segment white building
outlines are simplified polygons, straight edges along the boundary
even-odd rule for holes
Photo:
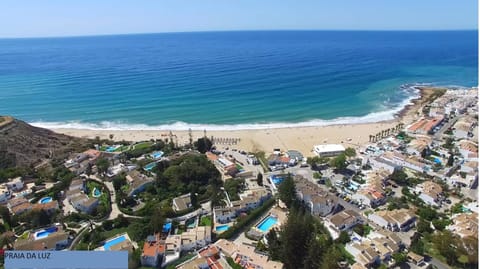
[[[345,152],[345,148],[342,145],[338,144],[324,144],[320,145],[315,145],[313,150],[318,156],[323,157],[329,157],[336,156],[340,154]]]
[[[199,249],[205,246],[211,242],[211,227],[209,226],[199,226],[195,228],[185,232],[181,234],[181,250],[184,251],[190,251],[195,249]]]
[[[18,178],[11,179],[8,183],[7,181],[6,186],[10,189],[14,191],[18,191],[23,189],[24,185],[23,181],[22,181],[21,177],[16,177]]]
[[[417,185],[414,192],[419,193],[419,198],[422,200],[427,204],[433,206],[439,206],[439,196],[442,192],[442,187],[438,184],[434,182],[428,181],[426,181],[422,183]]]
[[[9,189],[5,186],[0,186],[0,203],[6,203],[11,197],[11,193]]]
[[[401,231],[407,231],[416,225],[415,224],[416,218],[415,214],[406,209],[397,209],[399,210],[387,211],[388,210],[381,211],[377,211],[369,215],[368,218],[371,221],[384,228],[394,232]]]

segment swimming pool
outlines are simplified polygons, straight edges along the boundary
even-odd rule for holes
[[[436,157],[435,156],[434,161],[435,163],[440,164],[442,163],[440,159]]]
[[[195,228],[196,226],[196,218],[192,218],[192,219],[187,220],[185,224],[187,228],[192,229],[190,228]]]
[[[44,204],[48,203],[52,201],[52,197],[44,197],[40,199],[39,202],[40,204]]]
[[[151,171],[156,165],[156,163],[154,162],[148,164],[143,168],[147,171]]]
[[[101,196],[102,192],[98,189],[97,190],[96,186],[92,192],[93,193],[93,197],[96,197],[97,198]]]
[[[49,234],[54,233],[58,231],[58,228],[56,227],[52,227],[36,232],[34,236],[36,240],[47,237]]]
[[[104,150],[107,152],[113,152],[120,146],[114,145],[116,146],[109,146]]]
[[[219,225],[221,226],[216,226],[215,230],[218,232],[223,232],[229,229],[230,227],[227,225]]]
[[[154,152],[151,154],[150,155],[152,158],[157,159],[161,158],[163,156],[164,152],[160,151],[156,151],[158,152]]]
[[[104,247],[105,250],[110,250],[111,247],[122,242],[126,240],[126,239],[125,235],[121,235],[123,236],[118,237],[106,242],[103,247]]]
[[[257,228],[263,232],[266,232],[271,229],[270,228],[278,222],[277,218],[276,218],[272,216],[269,216],[263,220],[258,226],[257,224]]]
[[[274,175],[270,176],[270,178],[273,184],[274,183],[275,185],[279,185],[284,179],[283,177],[277,175]]]

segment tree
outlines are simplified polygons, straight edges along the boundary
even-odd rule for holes
[[[349,232],[343,231],[341,231],[338,238],[336,240],[335,239],[336,243],[344,244],[348,244],[346,243],[350,242],[350,237],[348,233]]]
[[[198,205],[198,199],[197,194],[195,189],[192,189],[192,192],[191,190],[190,195],[191,203],[193,207],[197,207]]]
[[[444,147],[444,148],[449,150],[453,149],[454,143],[454,139],[452,137],[448,137],[445,141],[445,142],[446,143],[441,146]]]
[[[354,157],[356,154],[356,152],[354,148],[348,147],[347,149],[346,147],[345,154],[348,157]]]
[[[204,137],[203,138],[199,138],[194,144],[194,145],[199,152],[203,154],[204,153],[210,150],[212,146],[212,142],[208,138]]]
[[[258,173],[257,176],[257,183],[259,186],[263,186],[263,175],[260,173]]]
[[[346,158],[345,154],[341,154],[331,160],[330,162],[330,166],[335,167],[335,169],[340,170],[344,169],[347,167]]]
[[[101,158],[97,160],[96,164],[98,172],[103,176],[106,174],[110,165],[110,162],[105,158]]]
[[[288,208],[290,208],[293,203],[296,199],[295,183],[291,175],[288,175],[280,184],[278,189],[279,191],[279,198],[285,203]]]
[[[120,175],[115,176],[112,181],[112,183],[114,187],[115,190],[118,191],[120,190],[122,186],[126,184],[126,178],[124,174],[120,174]]]
[[[447,166],[449,167],[453,166],[454,161],[454,157],[453,154],[450,154],[447,162]]]
[[[160,232],[162,232],[163,226],[165,222],[165,218],[163,213],[160,208],[157,207],[154,211],[154,212],[150,220],[150,224],[149,227],[151,227],[152,231],[153,234]]]
[[[313,178],[317,179],[321,179],[323,175],[322,173],[318,172],[314,172],[313,174]]]
[[[340,249],[335,245],[331,245],[324,254],[323,257],[323,261],[321,266],[320,269],[338,268],[338,263],[342,258],[342,253]]]
[[[425,247],[423,242],[422,237],[420,233],[415,233],[412,238],[410,248],[411,251],[417,254],[422,255],[423,255],[425,251]]]
[[[432,235],[432,242],[441,255],[446,258],[448,264],[451,265],[455,263],[457,258],[457,256],[456,249],[459,247],[452,247],[452,245],[455,246],[457,241],[453,234],[449,231],[447,230],[443,230],[445,231],[437,232]]]
[[[114,134],[109,134],[110,141],[111,140],[113,140]]]
[[[403,186],[407,184],[408,182],[407,177],[408,177],[406,173],[401,169],[395,169],[393,173],[390,175],[390,179],[394,181],[397,184]]]
[[[417,223],[416,228],[417,226],[417,231],[422,234],[427,234],[432,232],[433,231],[430,225],[430,222],[426,221],[422,219],[420,219]]]
[[[268,243],[268,251],[269,255],[272,260],[279,260],[282,256],[281,249],[282,247],[280,243],[280,241],[275,230],[276,229],[272,229],[266,234],[266,239]]]
[[[322,263],[322,259],[321,259],[323,252],[324,248],[323,250],[322,246],[319,241],[313,235],[309,240],[307,248],[307,253],[304,262],[304,269],[315,269],[319,268]]]
[[[438,216],[438,215],[437,211],[429,207],[423,207],[425,208],[420,208],[417,213],[420,217],[422,219],[429,221],[431,221],[437,218]]]
[[[88,163],[86,168],[85,173],[89,178],[92,173],[92,165],[89,163]]]
[[[395,261],[397,265],[405,263],[407,260],[407,256],[403,253],[397,252],[399,253],[393,253],[392,256]]]
[[[328,164],[330,160],[328,157],[323,157],[315,156],[313,157],[307,157],[307,164],[309,164],[312,168],[313,170],[317,169],[317,166],[321,165]]]

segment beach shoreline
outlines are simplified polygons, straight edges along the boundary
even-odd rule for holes
[[[323,126],[293,127],[237,130],[195,130],[191,131],[185,130],[180,131],[160,130],[99,130],[64,128],[51,128],[55,132],[77,137],[94,139],[95,138],[108,139],[112,136],[114,141],[129,141],[133,142],[157,139],[166,140],[171,139],[178,144],[184,144],[189,142],[191,136],[194,141],[205,135],[209,138],[214,138],[225,142],[216,146],[221,147],[234,147],[252,152],[261,151],[269,152],[274,148],[281,148],[282,150],[293,149],[301,151],[307,156],[313,156],[312,149],[315,144],[332,143],[342,144],[347,147],[359,148],[370,140],[370,136],[387,129],[396,128],[398,124],[408,125],[417,119],[421,113],[421,109],[437,88],[429,87],[418,87],[421,96],[413,100],[400,111],[396,115],[394,119],[370,123],[346,124],[335,124]],[[239,141],[234,145],[233,140]]]

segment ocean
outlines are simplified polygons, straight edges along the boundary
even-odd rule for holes
[[[389,119],[419,94],[413,86],[419,84],[470,87],[478,85],[478,31],[239,31],[235,32],[204,32],[53,38],[0,39],[0,114],[13,116],[38,126],[53,128],[127,129],[151,129],[178,130],[191,128],[200,130],[245,129],[275,127],[325,125],[335,123],[371,122]]]

